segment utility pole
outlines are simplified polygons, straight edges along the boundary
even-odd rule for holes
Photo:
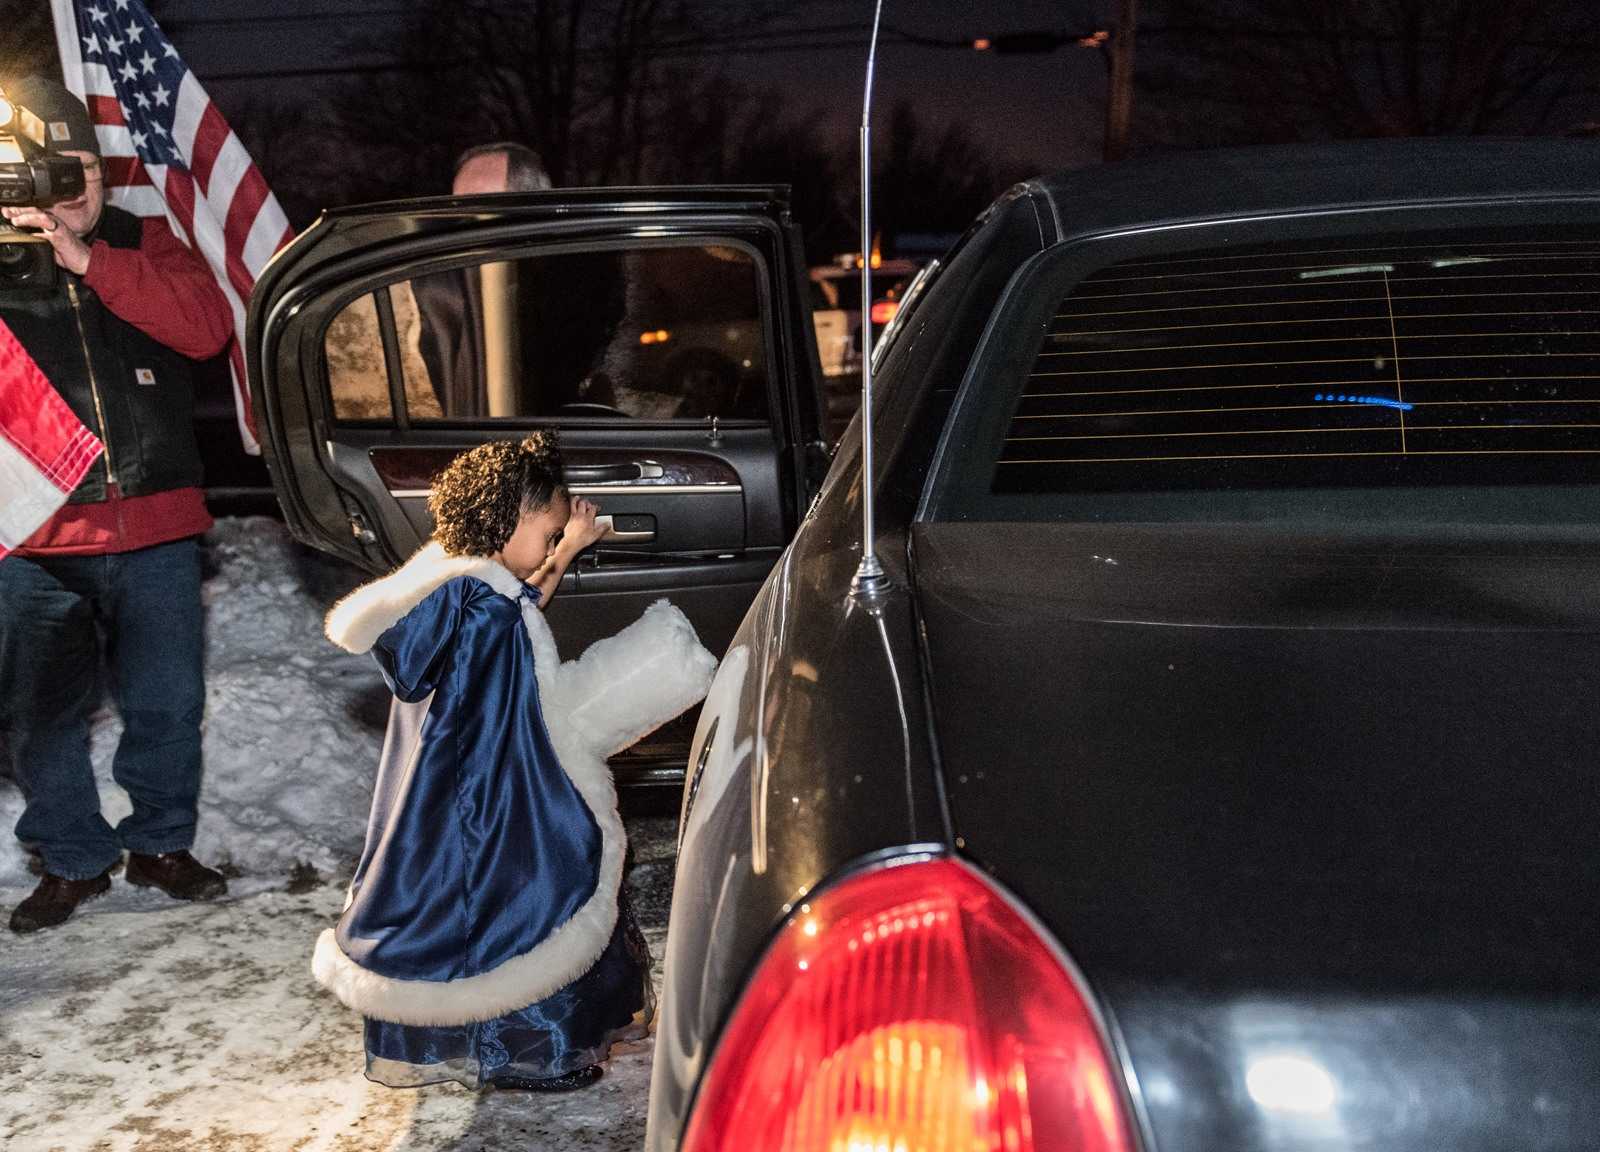
[[[1108,60],[1109,78],[1104,154],[1106,162],[1124,159],[1127,153],[1130,133],[1133,99],[1134,50],[1137,15],[1137,0],[1120,0],[1119,19],[1111,37]]]

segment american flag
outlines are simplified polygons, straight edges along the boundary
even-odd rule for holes
[[[101,443],[80,421],[52,386],[6,324],[0,320],[0,560],[24,542],[57,511],[104,448]]]
[[[233,310],[236,337],[229,349],[240,432],[247,452],[259,453],[242,354],[246,306],[257,276],[271,257],[292,238],[293,230],[258,169],[209,97],[139,0],[52,0],[65,84],[84,99],[97,129],[109,202],[139,216],[167,216],[177,234],[204,256]]]

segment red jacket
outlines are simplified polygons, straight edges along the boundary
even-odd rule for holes
[[[163,217],[143,218],[139,248],[115,248],[100,239],[92,245],[89,265],[82,280],[114,315],[160,343],[192,359],[206,359],[223,351],[234,332],[230,306],[203,259],[176,237]],[[104,501],[65,505],[16,552],[21,555],[93,555],[129,551],[204,533],[212,526],[200,488],[188,487],[125,498],[111,485]]]

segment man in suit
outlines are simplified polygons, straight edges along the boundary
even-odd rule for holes
[[[454,269],[416,277],[411,283],[421,319],[420,350],[444,416],[448,419],[475,419],[489,416],[484,371],[482,296],[479,276]],[[503,141],[474,146],[457,159],[451,192],[457,196],[548,190],[553,186],[538,154],[524,145]]]

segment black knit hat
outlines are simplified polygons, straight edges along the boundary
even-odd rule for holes
[[[69,89],[52,80],[35,75],[5,86],[5,94],[12,102],[29,110],[43,122],[47,147],[52,152],[72,150],[90,152],[99,157],[100,147],[93,124],[86,107]]]

